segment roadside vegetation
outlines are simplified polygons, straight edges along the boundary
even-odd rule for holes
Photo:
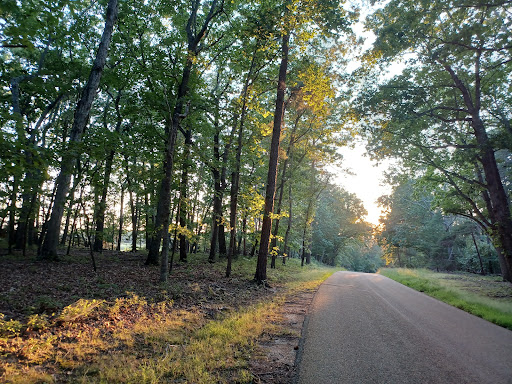
[[[89,265],[76,256],[59,265],[60,274],[48,280],[46,264],[11,259],[2,261],[2,275],[16,272],[17,278],[10,286],[1,286],[2,311],[7,312],[10,317],[0,316],[0,381],[12,383],[48,383],[61,382],[96,383],[105,382],[132,383],[193,382],[197,383],[252,382],[256,379],[249,366],[251,359],[265,359],[258,346],[257,340],[264,335],[283,335],[288,331],[280,326],[282,304],[299,292],[314,289],[336,270],[313,264],[300,268],[300,260],[292,259],[268,272],[271,289],[252,283],[255,259],[240,258],[233,263],[233,277],[221,279],[224,263],[207,264],[207,255],[197,255],[190,263],[176,265],[167,284],[154,285],[156,275],[141,265],[142,255],[104,252],[98,259],[98,273],[93,273]],[[59,296],[51,296],[52,291],[68,292]],[[77,278],[76,271],[84,274]]]
[[[501,326],[512,330],[512,284],[504,282],[502,276],[484,276],[468,273],[441,273],[423,269],[391,268],[382,268],[379,273],[416,290],[477,316]]]

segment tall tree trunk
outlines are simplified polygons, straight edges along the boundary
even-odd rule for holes
[[[117,244],[117,251],[121,251],[121,247],[123,231],[124,219],[123,215],[124,197],[124,188],[122,185],[121,190],[120,206],[119,221],[118,237]]]
[[[215,260],[216,252],[219,235],[219,226],[222,219],[222,202],[223,194],[221,176],[221,170],[219,167],[221,161],[220,150],[220,136],[219,113],[218,103],[216,107],[214,126],[215,124],[215,132],[213,137],[214,143],[213,151],[214,153],[214,163],[212,167],[212,172],[214,183],[213,209],[212,216],[212,228],[210,244],[209,261],[212,264]]]
[[[274,117],[273,131],[270,151],[265,200],[265,204],[257,264],[255,279],[258,284],[262,284],[266,283],[267,275],[267,260],[269,243],[272,226],[272,214],[274,206],[274,198],[276,182],[280,140],[282,122],[284,118],[284,102],[286,86],[286,79],[288,63],[289,35],[287,31],[283,37],[282,46],[282,58],[280,66],[277,92],[276,105]]]
[[[503,277],[507,281],[512,282],[512,218],[510,210],[509,200],[502,181],[497,164],[493,147],[486,131],[486,129],[480,115],[481,111],[481,82],[480,63],[482,51],[480,50],[475,52],[475,69],[474,80],[472,84],[474,88],[473,94],[463,81],[459,78],[451,66],[441,60],[439,62],[449,74],[452,79],[454,86],[461,92],[466,106],[471,115],[471,123],[476,140],[485,177],[486,187],[489,194],[489,198],[493,209],[489,212],[492,222],[491,236],[498,242],[503,253],[498,253]]]
[[[157,216],[160,216],[161,228],[157,229],[163,238],[162,250],[160,264],[160,281],[163,282],[167,281],[168,273],[168,262],[169,240],[168,230],[170,222],[170,194],[173,165],[173,158],[177,132],[179,128],[180,122],[184,115],[185,98],[189,92],[189,84],[192,67],[195,60],[199,52],[199,44],[207,32],[210,23],[222,10],[223,2],[218,10],[218,0],[213,0],[208,13],[202,26],[198,31],[196,30],[197,14],[201,2],[193,2],[191,13],[186,26],[186,30],[188,41],[188,56],[184,67],[181,81],[178,89],[176,103],[173,112],[168,131],[167,143],[164,158],[164,176],[162,180],[160,192]]]
[[[69,222],[72,216],[75,197],[76,190],[80,184],[81,176],[81,166],[77,163],[78,172],[74,175],[73,180],[73,184],[69,193],[68,200],[70,200],[67,210],[66,220],[63,233],[60,244],[64,246],[67,238]]]
[[[285,233],[283,249],[284,251],[283,264],[285,263],[286,257],[289,257],[290,253],[289,246],[289,242],[290,234],[292,223],[292,210],[293,206],[292,201],[293,203],[292,196],[292,183],[289,183],[288,187],[289,211],[287,224],[287,228]]]
[[[131,252],[136,252],[137,250],[138,227],[138,212],[137,205],[138,198],[137,194],[134,200],[133,193],[133,192],[131,188],[129,188],[129,198],[131,214],[132,230],[132,245]]]
[[[180,201],[179,205],[180,209],[179,222],[180,227],[189,229],[187,217],[190,208],[190,204],[188,202],[188,185],[190,162],[190,148],[192,144],[192,133],[190,129],[185,130],[185,137],[184,160],[182,172],[182,178],[180,186]],[[180,249],[180,256],[179,260],[182,262],[187,262],[187,255],[188,241],[186,236],[184,233],[180,233],[179,237]]]
[[[243,142],[243,130],[245,122],[247,107],[247,98],[250,79],[255,66],[256,50],[253,54],[251,65],[247,75],[242,94],[242,102],[237,140],[237,145],[235,159],[235,168],[231,175],[230,204],[230,240],[228,254],[228,259],[226,271],[226,277],[230,277],[232,260],[235,252],[236,236],[236,223],[238,204],[239,185],[240,181],[241,157]],[[237,121],[238,117],[233,120]]]
[[[148,248],[150,240],[150,229],[153,225],[152,217],[150,214],[150,205],[149,198],[147,190],[146,190],[144,194],[144,198],[145,224],[145,243],[146,249]]]
[[[68,235],[72,212],[72,201],[74,200],[74,196],[71,192],[70,195],[71,200],[69,205],[68,206],[66,217],[63,234],[62,235],[60,243],[61,246],[65,245]]]
[[[22,189],[22,205],[19,211],[19,217],[17,225],[15,241],[15,249],[25,249],[25,246],[27,239],[28,224],[30,219],[31,213],[34,203],[32,198],[33,192],[36,188],[35,186],[31,185],[35,180],[35,172],[32,170],[34,167],[32,155],[26,155],[26,163],[27,171],[24,179],[22,183],[24,185]],[[31,153],[30,149],[27,153]]]
[[[245,256],[247,255],[247,238],[246,233],[247,219],[247,215],[248,214],[244,213],[242,224],[242,233],[243,249],[242,253],[244,257]]]
[[[289,162],[290,157],[292,153],[293,148],[295,139],[295,135],[298,125],[299,121],[302,116],[300,112],[295,120],[289,140],[288,146],[286,152],[286,158],[283,163],[280,183],[279,188],[279,196],[276,211],[276,215],[277,217],[275,221],[274,229],[270,247],[272,255],[271,264],[271,268],[276,268],[275,264],[276,258],[278,252],[277,247],[277,239],[279,232],[279,227],[281,211],[283,195],[284,195],[284,186],[286,181],[287,175],[287,169]]]
[[[111,148],[105,162],[105,169],[102,188],[101,192],[101,196],[95,218],[96,226],[94,246],[93,249],[97,252],[102,252],[103,248],[105,215],[106,207],[106,201],[112,170],[113,160],[115,155],[117,143],[111,143]],[[121,91],[119,91],[116,97],[115,103],[115,107],[117,115],[117,120],[115,129],[116,137],[120,132],[122,124],[122,118],[120,114],[119,107],[121,96]],[[105,108],[104,126],[107,131],[107,125],[106,116],[107,108]]]
[[[10,201],[9,212],[8,238],[8,253],[12,255],[12,248],[15,244],[16,240],[15,224],[16,212],[16,205],[18,189],[18,177],[14,174],[14,179],[12,185],[11,197]]]
[[[222,198],[220,195],[220,173],[217,168],[213,170],[214,180],[214,189],[213,206],[212,225],[212,229],[210,245],[209,262],[213,263],[215,260],[216,251],[218,240],[219,221],[222,216]]]
[[[79,156],[79,152],[76,147],[76,143],[80,142],[84,131],[88,121],[90,112],[106,61],[108,50],[117,16],[118,8],[118,0],[109,0],[107,7],[105,26],[93,66],[87,83],[84,89],[75,111],[74,119],[69,141],[69,147],[63,156],[61,165],[61,169],[56,181],[57,189],[54,204],[45,239],[41,251],[41,258],[48,260],[58,260],[57,250],[60,234],[60,227],[65,203],[72,171],[72,166]]]

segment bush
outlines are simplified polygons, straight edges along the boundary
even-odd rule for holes
[[[0,336],[7,337],[14,337],[18,336],[21,332],[23,328],[23,326],[19,321],[13,320],[12,319],[7,321],[5,320],[5,316],[4,314],[0,314]]]

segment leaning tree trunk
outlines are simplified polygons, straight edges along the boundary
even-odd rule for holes
[[[162,223],[161,228],[157,228],[163,240],[160,264],[160,282],[167,282],[168,271],[169,234],[170,214],[170,195],[173,167],[173,157],[177,134],[179,128],[180,122],[184,115],[185,98],[189,92],[189,84],[192,68],[199,52],[199,44],[206,34],[210,23],[222,10],[222,5],[217,9],[218,0],[213,0],[211,4],[210,9],[200,30],[196,31],[197,12],[199,8],[200,2],[192,2],[192,10],[186,26],[186,30],[188,41],[188,56],[184,67],[181,81],[178,89],[176,103],[172,114],[171,125],[168,130],[167,140],[164,158],[164,176],[161,184],[157,216],[161,217],[158,221]]]
[[[286,78],[288,63],[288,52],[289,34],[287,33],[283,36],[282,47],[282,58],[280,66],[277,92],[276,105],[274,117],[273,131],[271,143],[265,200],[265,204],[258,256],[255,279],[258,284],[265,284],[267,277],[267,260],[269,243],[272,226],[272,215],[274,204],[274,196],[275,192],[281,130],[282,123],[284,116],[284,102],[286,86]]]
[[[512,283],[512,220],[508,197],[503,185],[496,161],[495,155],[485,131],[482,123],[474,125],[477,141],[482,149],[483,154],[481,158],[483,168],[487,187],[492,205],[493,229],[495,239],[497,239],[503,252],[501,253],[500,262],[503,278]]]
[[[477,144],[477,148],[480,152],[480,159],[483,169],[486,183],[486,187],[492,207],[490,214],[492,221],[492,235],[503,252],[499,253],[499,257],[503,278],[512,283],[512,216],[510,210],[509,200],[500,175],[496,160],[493,146],[489,138],[484,124],[480,116],[481,106],[481,85],[480,60],[482,52],[477,50],[475,57],[475,75],[473,84],[474,90],[473,95],[468,87],[457,75],[451,66],[440,60],[438,61],[449,74],[453,82],[454,87],[461,92],[465,106],[471,115],[471,122],[474,134]]]
[[[69,148],[63,156],[60,172],[56,180],[57,188],[52,214],[48,223],[47,233],[41,251],[40,257],[47,260],[58,260],[57,249],[60,233],[60,227],[69,186],[73,165],[80,154],[75,145],[81,141],[83,133],[87,124],[93,101],[95,97],[106,61],[108,50],[117,16],[118,8],[118,0],[109,0],[107,7],[106,20],[104,29],[94,63],[90,73],[88,81],[83,91],[75,111],[74,119],[69,141]]]

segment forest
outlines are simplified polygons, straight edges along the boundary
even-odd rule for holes
[[[2,0],[0,10],[0,380],[15,383],[70,382],[226,382],[283,382],[272,369],[287,365],[275,359],[259,364],[256,344],[285,339],[292,354],[300,336],[300,319],[315,288],[337,269],[376,273],[382,267],[427,268],[431,271],[490,275],[505,297],[512,278],[512,220],[510,202],[512,190],[512,8],[509,0],[397,0],[364,2],[332,0]],[[392,164],[380,180],[391,189],[377,201],[383,212],[378,223],[370,223],[362,199],[338,184],[339,176],[347,171],[340,149],[364,143],[369,160]],[[291,380],[292,367],[280,372]]]
[[[428,1],[395,0],[374,4],[342,3],[332,0],[176,1],[6,0],[0,7],[0,80],[2,84],[0,118],[0,228],[2,253],[51,263],[85,246],[95,270],[95,256],[104,250],[145,252],[145,266],[158,266],[158,280],[166,282],[174,261],[185,262],[198,253],[207,253],[209,263],[226,262],[225,275],[230,277],[233,259],[241,256],[255,258],[255,281],[265,285],[267,269],[296,256],[306,265],[312,260],[360,271],[376,271],[382,264],[497,274],[512,282],[512,221],[510,205],[512,43],[510,2],[480,2],[476,0]],[[344,166],[338,148],[351,145],[357,138],[366,141],[368,156],[377,161],[391,157],[396,165],[384,176],[393,193],[378,199],[384,213],[377,227],[365,221],[366,211],[360,199],[334,183],[332,166]]]

